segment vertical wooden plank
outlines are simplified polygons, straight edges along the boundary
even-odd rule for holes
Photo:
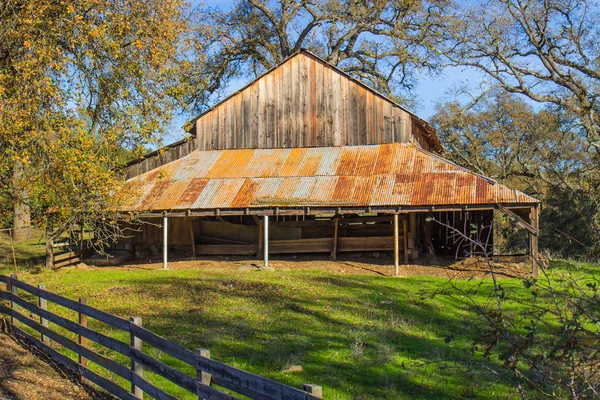
[[[348,108],[350,104],[349,98],[348,87],[349,80],[347,78],[340,75],[340,121],[341,141],[341,145],[349,145],[350,141],[348,130],[348,119],[349,115]]]
[[[315,105],[316,109],[316,146],[326,146],[326,111],[325,107],[326,101],[326,91],[324,77],[324,73],[325,69],[322,63],[315,61],[315,73],[316,95],[315,99],[316,103]]]
[[[358,117],[358,123],[357,123],[359,131],[357,139],[357,145],[363,145],[367,143],[367,137],[368,133],[367,128],[367,118],[368,120],[366,101],[366,90],[363,88],[357,85],[358,95],[358,107],[357,111]]]
[[[202,383],[202,384],[207,386],[211,386],[211,374],[209,374],[201,370],[197,370],[197,380]],[[211,359],[210,358],[210,352],[208,349],[200,348],[196,349],[196,353],[205,358]],[[205,399],[199,393],[199,399]]]
[[[219,126],[218,145],[217,143],[218,149],[223,149],[227,148],[227,138],[228,134],[227,123],[227,108],[230,102],[226,102],[219,106]]]
[[[325,122],[324,131],[325,141],[324,146],[333,146],[333,139],[332,135],[333,127],[333,120],[332,97],[333,96],[332,89],[332,69],[328,66],[324,66],[323,74],[324,73],[323,79],[324,91],[324,118]]]
[[[399,239],[398,214],[394,214],[393,217],[394,242],[394,275],[396,276],[398,275],[399,263]]]
[[[366,127],[365,144],[374,144],[374,134],[375,130],[374,123],[373,98],[373,94],[369,91],[365,89],[365,98],[366,120]]]
[[[315,397],[322,400],[323,396],[322,387],[320,386],[309,384],[305,384],[304,383],[303,388],[304,391],[309,393]]]
[[[407,220],[405,217],[403,220],[403,239],[404,257],[405,265],[409,263],[408,255],[409,257],[408,250],[408,225]]]
[[[338,237],[339,223],[339,218],[335,217],[337,218],[334,218],[334,229],[333,246],[331,254],[332,259],[335,261],[337,258]]]
[[[80,326],[87,328],[87,315],[80,312],[78,314],[78,321]],[[87,347],[88,339],[80,334],[78,336],[78,341],[79,345],[83,347]],[[82,367],[87,368],[87,360],[83,356],[79,354],[78,357],[78,362]],[[87,301],[86,298],[79,298],[79,303],[87,305]],[[80,377],[80,380],[83,381],[83,377]]]
[[[291,67],[290,77],[291,83],[291,105],[292,103],[291,112],[291,147],[299,147],[300,125],[299,121],[300,107],[300,101],[298,57],[294,57],[290,59]]]
[[[15,296],[18,297],[18,289],[16,286],[12,285],[12,281],[17,281],[18,279],[17,275],[15,274],[11,274],[9,279],[7,283],[7,290]],[[19,307],[15,301],[14,303],[11,299],[10,304],[10,306],[13,311],[18,313],[19,311]],[[18,320],[14,317],[11,317],[11,322],[12,326],[18,327],[20,324]]]
[[[359,115],[358,106],[357,85],[353,82],[349,82],[349,101],[347,114],[348,120],[348,129],[349,143],[346,145],[359,145],[358,138],[358,113]]]
[[[42,296],[38,296],[38,307],[42,310],[47,310],[47,301],[46,299],[41,297]],[[41,342],[47,345],[50,345],[50,339],[44,335],[42,333],[41,336]],[[43,327],[48,328],[48,321],[44,318],[40,316],[39,319],[40,323]],[[45,285],[41,284],[39,284],[37,289],[44,290],[45,292],[46,288]]]
[[[251,93],[249,89],[245,89],[241,94],[242,98],[242,114],[240,130],[239,134],[240,138],[240,148],[248,148],[250,143],[249,139],[251,118],[250,112],[251,106]]]
[[[273,147],[277,148],[281,148],[282,146],[283,131],[281,123],[282,116],[283,110],[283,100],[282,77],[282,68],[280,67],[274,71],[274,98],[273,107],[274,105],[273,116],[274,120],[273,125]]]
[[[340,146],[343,144],[342,131],[342,108],[341,75],[337,71],[333,71],[332,74],[332,140],[332,146]]]
[[[250,87],[251,92],[252,90],[251,101],[251,116],[252,120],[251,127],[251,148],[259,148],[259,122],[260,118],[259,111],[259,86],[257,82]]]
[[[283,113],[282,120],[283,139],[282,147],[291,147],[292,141],[291,134],[292,136],[292,123],[291,119],[292,117],[291,113],[292,107],[292,96],[291,73],[291,62],[289,61],[281,65],[282,73],[282,82],[283,104]]]
[[[267,100],[266,84],[268,76],[262,78],[258,80],[258,95],[257,99],[258,103],[258,118],[257,122],[258,142],[257,148],[266,148],[266,139],[267,131],[266,133],[267,105]]]
[[[307,88],[305,75],[305,58],[301,55],[296,57],[298,64],[298,115],[297,136],[296,143],[297,147],[305,147],[305,120],[306,100]]]
[[[206,128],[205,119],[206,118],[202,117],[198,119],[197,119],[195,124],[196,126],[196,138],[195,138],[197,149],[202,150],[206,149],[204,148],[205,144]]]
[[[309,94],[310,98],[309,107],[309,134],[310,138],[309,142],[309,146],[317,146],[317,117],[316,113],[317,107],[317,94],[316,71],[316,60],[310,56],[309,60],[308,81],[310,85]]]
[[[266,124],[265,122],[266,130],[266,141],[265,148],[274,148],[275,134],[275,104],[277,103],[276,94],[277,93],[275,85],[276,80],[275,78],[276,70],[267,75],[266,80]]]
[[[130,333],[130,346],[135,349],[141,352],[142,350],[142,343],[141,339],[135,336],[131,330]],[[142,365],[138,363],[131,359],[131,369],[134,373],[140,377],[143,377],[143,369]],[[135,397],[139,399],[143,399],[143,391],[132,382],[131,383],[131,392]],[[130,320],[131,325],[142,326],[142,321],[140,317],[131,317]]]

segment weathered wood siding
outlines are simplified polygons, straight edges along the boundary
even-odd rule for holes
[[[207,112],[198,119],[194,129],[199,150],[242,148],[269,148],[360,145],[399,142],[408,142],[412,136],[413,125],[411,115],[402,109],[318,59],[306,53],[300,53]],[[418,143],[427,141],[423,138]]]
[[[148,155],[142,160],[130,164],[125,167],[125,173],[126,179],[128,179],[181,158],[186,156],[196,149],[196,142],[192,137],[187,140],[183,140],[168,146]]]

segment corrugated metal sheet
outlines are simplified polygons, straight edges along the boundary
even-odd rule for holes
[[[468,205],[500,203],[536,203],[536,199],[467,170],[411,144],[394,144],[314,148],[196,151],[183,158],[128,180],[134,194],[127,209],[143,211],[262,207],[271,205],[400,206]]]

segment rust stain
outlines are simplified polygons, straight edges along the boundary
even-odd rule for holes
[[[358,154],[359,150],[359,147],[348,147],[343,149],[341,157],[338,166],[336,170],[336,175],[352,175],[355,168]]]
[[[259,183],[247,177],[231,204],[231,207],[245,207],[253,201],[256,197],[256,193],[259,187]]]
[[[148,194],[144,198],[141,202],[139,206],[139,210],[148,210],[153,209],[153,205],[162,195],[166,191],[168,187],[170,182],[166,180],[156,182]]]
[[[176,204],[177,208],[186,208],[191,206],[196,200],[209,181],[209,179],[203,178],[194,178],[190,180],[188,185],[181,195],[179,200]]]
[[[340,205],[348,204],[357,205],[417,206],[504,203],[536,203],[536,199],[485,179],[421,149],[412,144],[390,144],[333,148],[249,149],[218,151],[197,151],[179,160],[133,178],[127,184],[128,210],[198,209],[215,208],[246,208],[268,203],[259,201],[265,198],[284,204],[302,203]]]
[[[308,150],[307,148],[293,148],[290,152],[280,172],[280,176],[296,176],[302,162]]]
[[[354,188],[356,181],[356,177],[339,176],[332,196],[331,200],[340,202],[343,201],[348,201],[352,199],[352,195],[354,190]]]

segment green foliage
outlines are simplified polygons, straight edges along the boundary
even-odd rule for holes
[[[479,99],[476,103],[465,106],[455,102],[439,105],[432,119],[442,142],[448,150],[445,156],[466,167],[536,197],[542,201],[540,247],[553,255],[568,257],[597,257],[600,253],[600,239],[598,225],[600,218],[599,195],[600,159],[597,153],[586,148],[585,132],[580,129],[572,117],[556,108],[535,109],[522,100],[505,92],[495,91]],[[498,249],[518,248],[523,249],[527,247],[525,237],[514,229],[509,221],[496,219],[496,228]]]
[[[160,1],[156,0],[127,2],[108,0],[90,0],[71,2],[15,0],[0,4],[0,121],[0,156],[3,160],[0,172],[1,219],[10,223],[9,203],[26,203],[32,211],[34,224],[38,227],[52,226],[57,236],[94,221],[106,221],[104,232],[116,232],[112,227],[119,216],[117,212],[123,196],[118,168],[130,154],[144,150],[146,145],[158,141],[178,104],[182,88],[178,81],[185,64],[181,58],[187,27],[187,5],[179,0]]]

